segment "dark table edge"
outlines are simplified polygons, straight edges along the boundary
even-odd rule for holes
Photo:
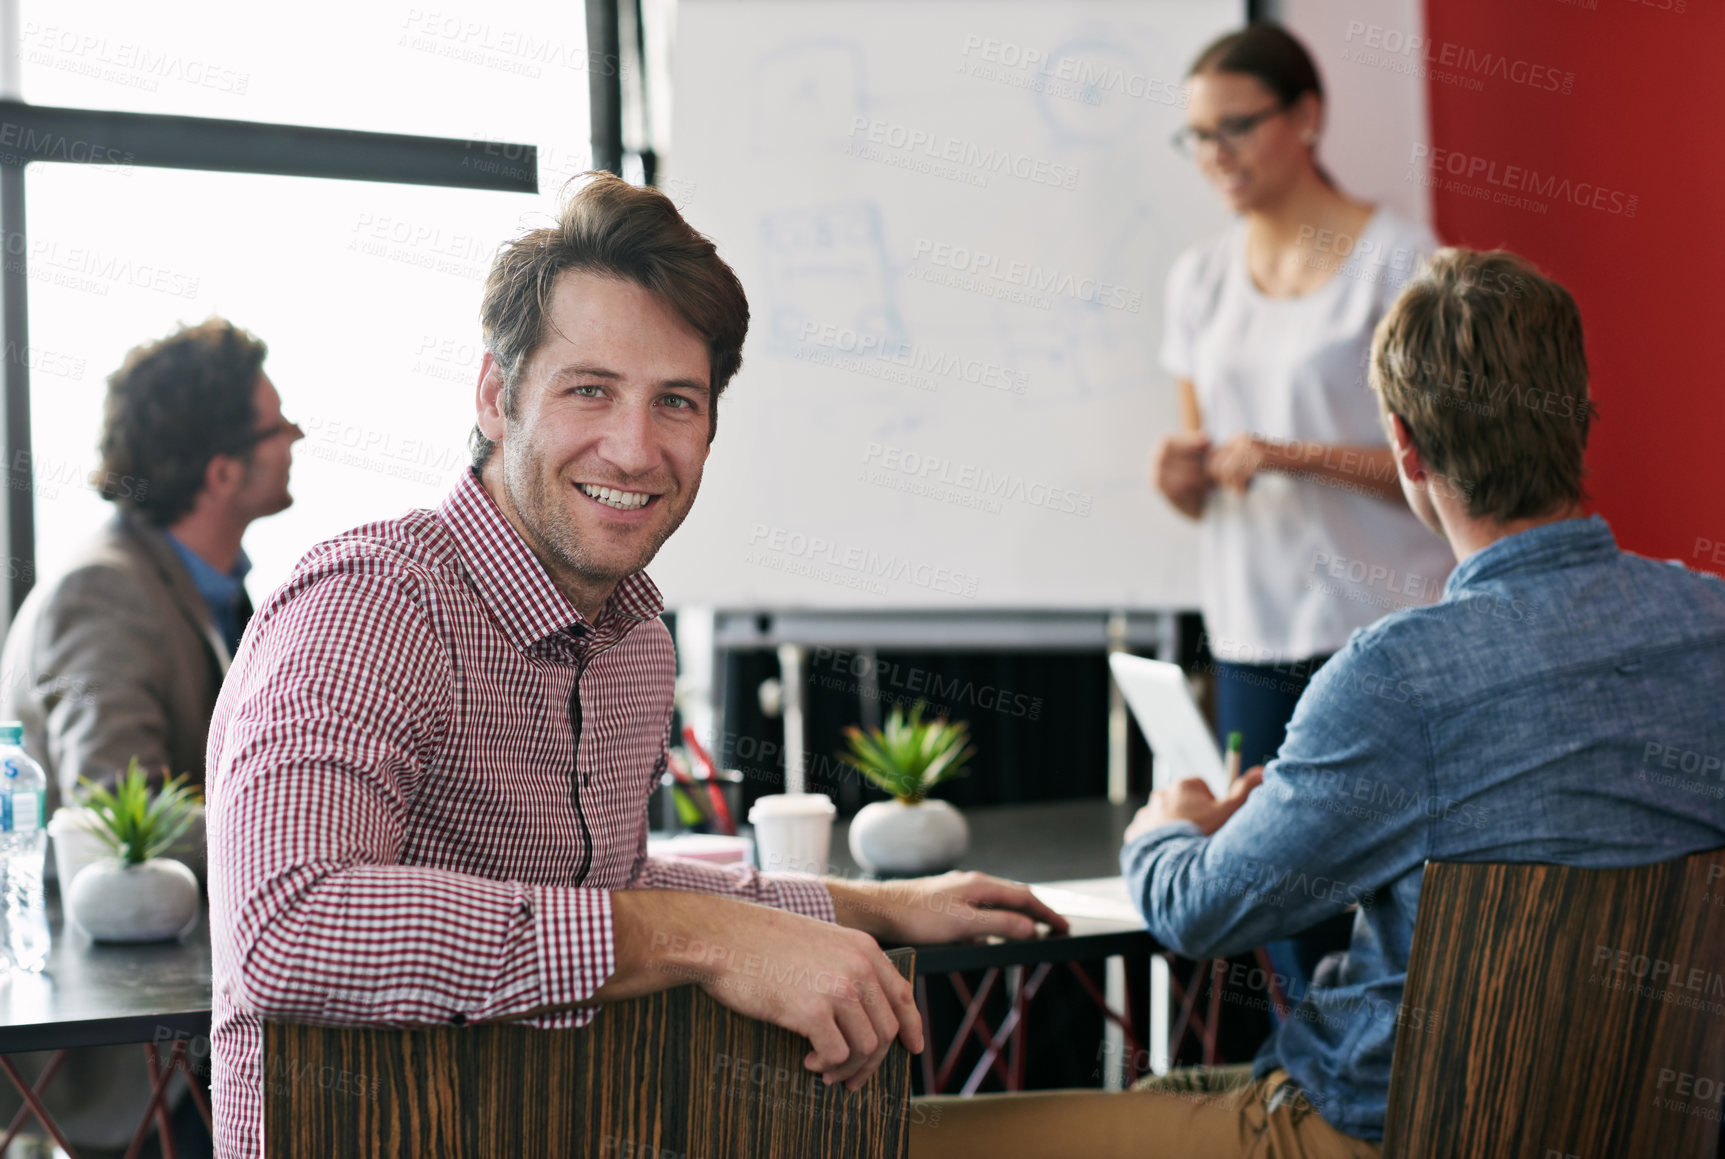
[[[19,1025],[0,1029],[0,1054],[140,1043],[169,1042],[176,1038],[208,1037],[211,1027],[211,1010],[206,1009],[156,1013],[120,1017]],[[207,1044],[200,1044],[199,1052],[208,1052]]]
[[[1150,954],[1159,947],[1147,931],[1141,929],[1067,937],[1055,936],[1032,940],[979,944],[915,945],[915,976],[1021,965],[1051,964]],[[76,1021],[17,1025],[0,1029],[0,1054],[170,1041],[177,1038],[207,1038],[211,1028],[211,1010],[198,1009]]]

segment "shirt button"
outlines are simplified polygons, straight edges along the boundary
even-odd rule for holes
[[[450,1019],[451,1024],[457,1026],[464,1026],[467,1022],[467,1016],[462,1012],[458,1011],[451,1014]]]

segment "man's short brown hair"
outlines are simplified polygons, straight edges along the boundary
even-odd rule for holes
[[[669,198],[654,188],[634,186],[607,172],[582,174],[553,226],[529,231],[505,244],[494,260],[487,279],[481,317],[484,341],[505,381],[501,407],[508,418],[516,415],[519,380],[528,360],[544,339],[549,326],[548,307],[558,275],[571,270],[603,274],[631,281],[664,299],[709,345],[712,430],[716,429],[717,399],[739,368],[750,314],[741,283],[710,240],[687,224]],[[482,468],[495,446],[475,427],[470,438],[473,466]]]
[[[243,458],[256,445],[256,388],[268,347],[250,333],[218,317],[184,328],[156,342],[139,345],[128,352],[121,367],[108,377],[103,427],[100,438],[101,464],[90,479],[104,498],[135,511],[156,526],[168,526],[190,511],[204,486],[208,463],[219,453]]]
[[[1594,408],[1587,395],[1588,373],[1580,314],[1571,294],[1514,253],[1448,248],[1439,250],[1421,272],[1411,279],[1374,331],[1369,376],[1387,413],[1401,417],[1426,468],[1467,496],[1469,516],[1503,522],[1549,515],[1585,498],[1583,457]]]

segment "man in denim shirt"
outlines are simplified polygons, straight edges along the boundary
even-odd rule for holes
[[[1452,546],[1458,561],[1437,604],[1392,614],[1362,630],[1313,677],[1276,758],[1217,801],[1198,779],[1156,792],[1128,831],[1121,866],[1150,930],[1163,945],[1196,959],[1236,954],[1358,905],[1349,950],[1329,958],[1251,1068],[1222,1083],[1202,1074],[1129,1095],[1071,1092],[987,1100],[968,1115],[948,1106],[939,1133],[988,1155],[1377,1156],[1382,1135],[1398,1020],[1429,1033],[1451,1033],[1446,1014],[1401,1005],[1424,866],[1428,859],[1619,867],[1659,862],[1725,844],[1725,581],[1621,552],[1603,519],[1582,515],[1582,456],[1591,412],[1579,314],[1568,292],[1513,255],[1449,249],[1406,288],[1375,334],[1371,369],[1409,506]],[[1406,576],[1376,580],[1392,591]]]

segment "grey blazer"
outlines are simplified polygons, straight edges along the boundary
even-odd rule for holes
[[[150,772],[188,773],[193,784],[203,784],[207,733],[214,704],[231,658],[207,605],[165,533],[122,509],[80,549],[63,573],[31,590],[11,627],[0,655],[0,712],[24,724],[25,748],[46,767],[50,811],[85,777],[97,782],[123,772],[134,754]]]

